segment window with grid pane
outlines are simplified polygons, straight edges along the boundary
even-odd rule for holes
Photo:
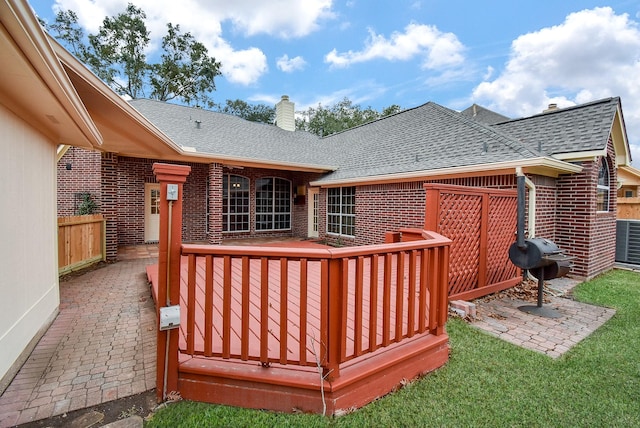
[[[223,177],[223,211],[222,215],[223,221],[223,232],[244,231],[250,231],[250,226],[249,219],[250,207],[249,202],[250,198],[249,179],[238,175],[225,174]]]
[[[355,187],[343,187],[341,188],[332,188],[328,189],[327,207],[327,229],[328,233],[347,236],[355,236]]]
[[[272,177],[258,179],[256,182],[256,230],[286,230],[291,228],[291,182],[285,179]]]
[[[604,212],[609,211],[609,205],[610,183],[609,171],[607,159],[603,158],[600,166],[599,173],[597,188],[597,211],[602,211]]]

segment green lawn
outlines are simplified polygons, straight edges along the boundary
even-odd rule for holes
[[[316,415],[290,415],[190,402],[179,402],[160,410],[146,423],[145,427],[281,427],[334,427],[414,427],[468,427],[472,426],[541,427],[640,427],[640,273],[616,270],[576,287],[574,294],[579,301],[616,308],[616,316],[556,361],[544,355],[509,344],[470,327],[460,319],[451,319],[447,325],[452,348],[451,360],[442,368],[375,402],[346,416],[328,418]]]

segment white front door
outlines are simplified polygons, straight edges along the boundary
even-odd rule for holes
[[[144,236],[145,242],[157,242],[159,239],[159,225],[160,217],[159,213],[160,201],[160,185],[152,183],[145,183],[145,232]]]
[[[319,188],[309,188],[308,191],[308,237],[312,238],[316,238],[319,236],[318,229],[319,199]]]

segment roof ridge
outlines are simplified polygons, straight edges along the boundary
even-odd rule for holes
[[[591,101],[586,103],[578,104],[567,107],[554,109],[555,110],[546,111],[523,117],[511,119],[510,120],[494,124],[496,125],[519,121],[526,120],[537,117],[560,114],[579,109],[599,104],[605,104],[610,103],[613,101],[620,102],[620,96],[614,96]]]
[[[371,121],[360,124],[355,126],[320,138],[321,140],[336,136],[350,131],[355,130],[364,126],[367,126],[380,121],[415,110],[423,107],[429,104],[434,102],[429,101],[420,105],[409,108],[375,119]]]
[[[440,105],[434,102],[433,105],[441,109],[446,113],[463,122],[468,126],[475,128],[480,128],[481,132],[488,134],[493,134],[497,137],[496,140],[519,153],[523,155],[530,155],[539,156],[543,153],[533,151],[529,149],[517,138],[509,134],[493,128],[492,126],[472,119],[456,111]]]

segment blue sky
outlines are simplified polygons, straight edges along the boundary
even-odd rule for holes
[[[331,105],[346,97],[363,107],[370,106],[378,110],[394,104],[407,108],[433,101],[458,111],[476,103],[513,118],[539,113],[551,102],[563,107],[611,96],[620,96],[635,167],[640,166],[640,1],[512,1],[425,0],[421,1],[342,0],[130,0],[147,13],[147,25],[152,37],[151,55],[165,31],[166,23],[180,24],[182,30],[191,32],[223,66],[223,75],[217,78],[214,100],[240,99],[253,103],[274,104],[286,93],[299,111],[318,104]],[[127,0],[32,0],[31,4],[38,16],[50,21],[58,8],[75,10],[87,32],[96,32],[104,16],[113,16],[125,9]]]

